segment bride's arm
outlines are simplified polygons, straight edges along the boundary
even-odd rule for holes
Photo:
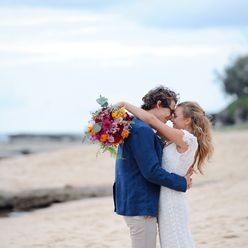
[[[157,118],[157,117],[150,113],[146,111],[127,102],[121,102],[116,105],[118,106],[124,106],[126,109],[128,111],[155,129],[163,136],[167,139],[177,144],[177,146],[178,146],[184,150],[188,149],[187,148],[187,144],[183,141],[183,133],[181,130],[173,128],[168,126]]]

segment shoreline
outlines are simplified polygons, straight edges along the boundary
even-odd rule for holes
[[[82,142],[82,136],[78,135],[70,134],[10,134],[12,135],[7,135],[3,137],[0,141],[0,160],[20,157],[33,154],[37,154],[65,148],[76,145],[80,145]]]

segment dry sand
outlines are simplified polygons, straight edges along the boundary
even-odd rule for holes
[[[191,210],[191,227],[196,246],[204,248],[237,247],[243,248],[248,247],[248,184],[248,131],[235,131],[230,132],[214,133],[215,147],[215,155],[211,163],[206,166],[205,176],[195,175],[193,179],[193,188],[187,193]],[[113,213],[113,204],[111,197],[82,200],[56,204],[51,207],[34,211],[16,217],[0,219],[0,248],[46,248],[50,247],[54,248],[119,247],[130,247],[130,243],[127,228],[122,218]],[[31,155],[23,158],[4,160],[0,162],[0,190],[15,192],[27,189],[33,189],[52,187],[60,187],[66,185],[79,186],[108,185],[112,184],[114,175],[114,160],[107,153],[96,158],[96,146],[85,145],[79,147],[35,155]]]

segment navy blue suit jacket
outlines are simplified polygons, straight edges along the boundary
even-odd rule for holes
[[[114,195],[115,209],[116,213],[125,216],[157,216],[158,212],[158,205],[160,189],[160,185],[179,191],[185,192],[187,187],[185,178],[175,174],[168,172],[161,167],[161,163],[163,151],[163,145],[160,140],[154,132],[152,128],[139,119],[134,118],[130,135],[123,144],[119,145],[115,171]]]

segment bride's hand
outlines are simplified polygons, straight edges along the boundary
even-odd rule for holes
[[[125,106],[125,102],[124,101],[120,101],[122,102],[119,102],[113,105],[113,107],[118,108],[124,107]]]

